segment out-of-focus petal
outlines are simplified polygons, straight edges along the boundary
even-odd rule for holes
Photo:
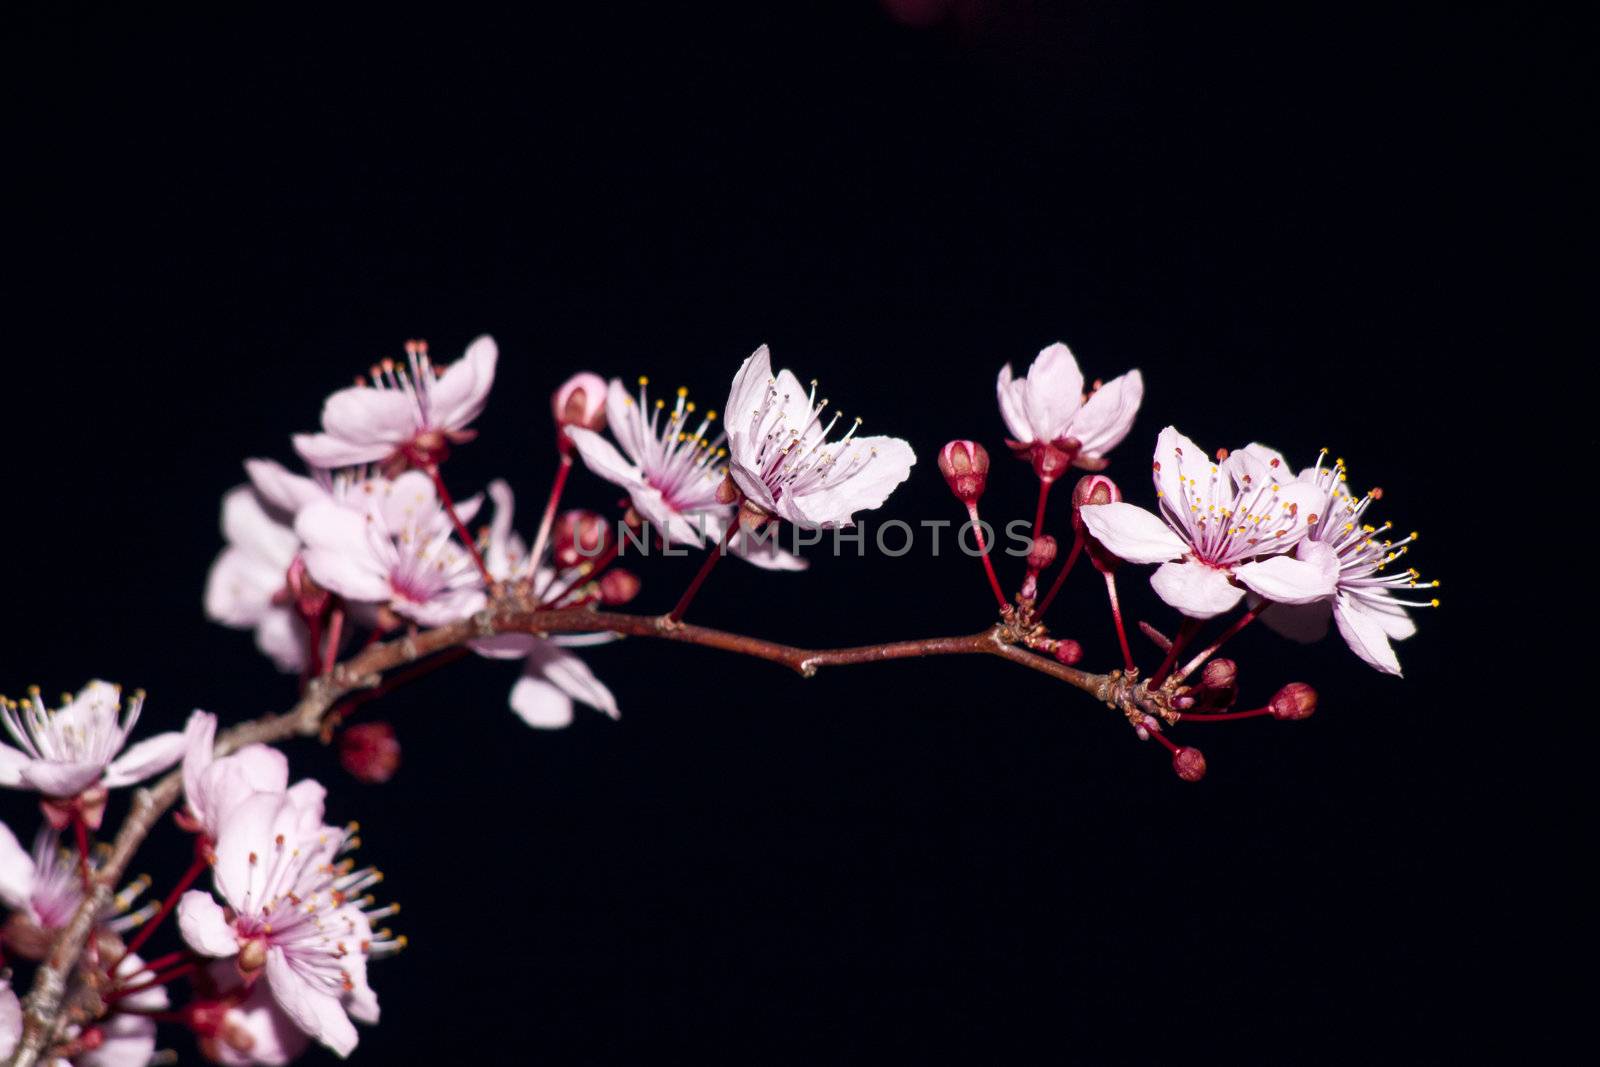
[[[107,767],[102,782],[108,788],[117,788],[137,783],[174,766],[183,758],[185,747],[185,735],[180,732],[167,732],[146,739],[128,748]]]
[[[224,910],[208,892],[189,889],[180,900],[177,909],[179,928],[185,942],[194,951],[206,956],[224,958],[236,955],[239,950],[237,934],[233,924],[226,917]]]

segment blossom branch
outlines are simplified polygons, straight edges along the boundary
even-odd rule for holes
[[[237,725],[217,736],[215,751],[219,757],[252,743],[272,743],[317,735],[336,703],[353,692],[380,688],[386,672],[496,634],[602,633],[656,638],[723,650],[783,665],[808,678],[820,668],[940,655],[987,654],[1006,659],[1066,682],[1115,707],[1132,698],[1117,674],[1099,675],[1074,669],[1014,643],[1022,639],[1001,623],[975,634],[830,649],[810,649],[653,616],[606,612],[590,609],[528,610],[511,603],[464,620],[368,647],[326,674],[311,681],[299,703],[287,711]],[[39,968],[27,1001],[23,1034],[10,1067],[33,1067],[54,1046],[68,1021],[82,1022],[103,1015],[106,1002],[88,982],[73,990],[70,979],[83,956],[90,934],[137,850],[165,812],[177,802],[182,789],[182,770],[175,770],[134,795],[131,811],[118,831],[107,859],[94,872],[91,887]]]

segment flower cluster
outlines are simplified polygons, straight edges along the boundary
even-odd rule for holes
[[[325,400],[320,431],[291,438],[304,472],[256,458],[221,504],[225,546],[209,572],[203,603],[212,620],[254,633],[257,646],[282,671],[300,676],[302,703],[273,741],[301,732],[339,738],[339,762],[361,783],[388,782],[401,766],[400,740],[389,721],[348,721],[396,685],[470,654],[522,664],[508,703],[531,727],[566,727],[580,704],[617,719],[620,703],[580,654],[627,633],[690,640],[785,663],[808,675],[818,666],[957,651],[995,653],[1078,686],[1124,715],[1137,737],[1164,747],[1179,778],[1201,780],[1206,757],[1167,735],[1184,723],[1309,718],[1319,697],[1305,682],[1285,682],[1262,705],[1238,711],[1243,669],[1218,651],[1254,620],[1298,640],[1316,640],[1333,625],[1360,659],[1388,675],[1401,673],[1394,643],[1415,633],[1410,610],[1437,605],[1417,571],[1396,566],[1414,541],[1368,519],[1383,492],[1351,493],[1345,463],[1324,454],[1297,474],[1282,455],[1259,444],[1209,453],[1170,425],[1157,434],[1150,507],[1129,501],[1105,470],[1139,414],[1145,385],[1138,369],[1089,386],[1065,344],[1047,346],[1021,378],[1003,366],[995,390],[1009,450],[1031,468],[1038,488],[1023,577],[1008,597],[979,510],[993,472],[988,450],[976,440],[950,440],[935,463],[970,519],[999,618],[979,635],[813,652],[682,623],[683,616],[723,555],[772,571],[801,572],[807,561],[776,547],[779,524],[810,531],[850,527],[909,478],[917,457],[904,439],[866,434],[760,347],[735,370],[722,410],[699,411],[685,387],[653,399],[645,377],[635,387],[580,371],[552,393],[556,471],[532,538],[518,533],[513,486],[501,478],[457,499],[443,474],[452,452],[472,441],[495,381],[498,348],[483,336],[449,367],[435,364],[422,341]],[[288,760],[249,729],[219,736],[215,716],[196,710],[183,730],[133,739],[145,697],[96,680],[52,710],[37,691],[0,703],[0,785],[36,793],[45,820],[28,849],[0,825],[0,900],[7,906],[0,959],[50,963],[67,930],[92,930],[76,972],[104,1009],[67,1018],[39,1052],[80,1067],[141,1067],[155,1056],[158,1023],[181,1024],[213,1063],[288,1064],[316,1042],[344,1057],[380,1015],[367,967],[405,944],[381,924],[399,909],[371,895],[381,873],[356,863],[357,827],[328,824],[323,786],[291,781]],[[152,881],[140,877],[109,898],[90,891],[121,879],[129,850],[95,844],[113,791],[174,768],[157,794],[183,797],[174,821],[193,838],[193,861],[163,896],[141,903]],[[1101,577],[1122,663],[1102,675],[1080,670],[1084,644],[1046,625],[1047,612],[1081,558]],[[619,564],[627,542],[701,549],[701,564],[670,612],[648,617],[617,612],[641,593],[642,579]],[[1154,671],[1140,668],[1126,625],[1116,577],[1125,565],[1155,565],[1150,586],[1180,616],[1173,634],[1139,623],[1161,654]],[[569,476],[578,465],[626,494],[617,518],[561,505]],[[8,972],[0,968],[0,1056],[30,1039]],[[1071,489],[1070,526],[1049,533],[1051,486],[1074,467],[1086,472]],[[183,947],[148,960],[139,952],[172,915]],[[179,980],[189,996],[173,1007]]]

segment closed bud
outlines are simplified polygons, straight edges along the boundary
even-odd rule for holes
[[[592,511],[578,509],[565,512],[558,518],[552,540],[553,553],[556,563],[563,569],[573,567],[584,561],[591,561],[603,553],[609,545],[610,529],[604,517]]]
[[[1188,782],[1197,782],[1204,778],[1207,768],[1205,758],[1200,750],[1190,747],[1181,747],[1172,752],[1172,764],[1174,771],[1181,780]]]
[[[1237,697],[1238,687],[1237,683],[1238,669],[1234,661],[1224,658],[1214,658],[1205,664],[1198,683],[1192,691],[1194,702],[1191,706],[1199,710],[1218,711],[1231,707]]]
[[[359,781],[369,784],[379,784],[389,781],[399,768],[401,760],[401,746],[391,725],[383,720],[350,726],[341,732],[339,740],[339,760],[344,769]]]
[[[1027,566],[1030,571],[1041,571],[1049,567],[1056,557],[1057,551],[1057,543],[1053,536],[1043,535],[1032,541],[1027,559]]]
[[[641,581],[635,574],[623,568],[613,567],[603,574],[598,583],[602,602],[608,606],[619,606],[630,602],[640,590]]]
[[[955,440],[946,444],[938,453],[937,464],[956,498],[969,506],[975,504],[985,491],[989,462],[988,454],[981,444],[968,440]]]
[[[719,503],[727,505],[735,504],[741,500],[742,493],[730,472],[724,476],[716,491],[716,499]]]
[[[1292,721],[1307,719],[1314,713],[1317,703],[1317,694],[1313,687],[1305,683],[1294,682],[1285,685],[1272,697],[1267,706],[1272,717],[1279,720]]]
[[[605,405],[607,390],[605,380],[590,372],[580,372],[567,380],[552,394],[552,411],[558,427],[576,426],[595,431],[603,430],[606,425]]]
[[[1053,652],[1054,658],[1060,663],[1070,666],[1079,663],[1083,657],[1083,649],[1080,643],[1071,639],[1061,639],[1056,642]]]
[[[1081,521],[1077,515],[1077,509],[1086,505],[1099,505],[1120,502],[1123,498],[1119,488],[1114,481],[1103,475],[1094,474],[1080,478],[1074,488],[1072,496],[1075,528],[1080,528]]]

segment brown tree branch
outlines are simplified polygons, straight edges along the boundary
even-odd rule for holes
[[[329,710],[346,694],[379,686],[385,672],[476,639],[507,633],[538,635],[587,632],[649,637],[713,648],[781,664],[808,678],[824,667],[939,655],[991,654],[1055,677],[1126,713],[1136,708],[1157,712],[1154,695],[1117,671],[1105,676],[1077,670],[1018,645],[1025,638],[1003,622],[976,634],[833,649],[808,649],[675,621],[668,617],[603,612],[584,608],[542,610],[510,600],[469,619],[368,647],[310,684],[292,709],[233,726],[217,737],[218,756],[252,743],[270,743],[317,735]],[[105,862],[95,872],[90,890],[39,967],[26,1002],[23,1034],[9,1067],[34,1067],[62,1037],[65,1024],[98,1018],[105,1010],[90,982],[70,982],[96,924],[137,849],[181,793],[181,770],[173,770],[153,785],[138,790]]]

